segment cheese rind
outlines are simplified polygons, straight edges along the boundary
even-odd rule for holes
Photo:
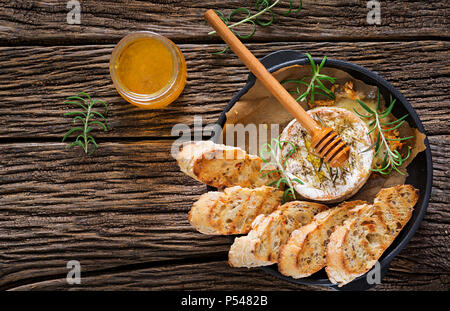
[[[349,158],[344,165],[338,168],[329,167],[314,151],[311,145],[311,135],[294,119],[287,125],[281,136],[281,140],[291,142],[296,146],[296,150],[286,162],[286,172],[291,179],[298,178],[303,184],[294,181],[294,188],[302,197],[313,200],[332,203],[342,201],[352,196],[365,184],[371,173],[374,150],[370,148],[372,141],[365,123],[354,113],[346,109],[333,107],[319,107],[308,111],[308,114],[326,127],[331,127],[350,148]],[[292,147],[288,144],[284,144],[280,157],[286,156]]]

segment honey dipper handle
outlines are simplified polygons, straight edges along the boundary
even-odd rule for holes
[[[319,126],[296,101],[291,95],[279,82],[264,66],[242,43],[224,23],[216,13],[211,9],[205,13],[205,18],[208,22],[233,51],[240,59],[267,89],[297,120],[312,136],[314,132],[321,130]]]

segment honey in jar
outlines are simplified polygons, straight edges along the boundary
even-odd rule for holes
[[[123,98],[129,102],[141,108],[154,109],[165,107],[178,98],[185,86],[187,73],[185,59],[178,47],[170,40],[157,34],[150,32],[138,32],[125,36],[113,50],[110,61],[110,74],[116,89]]]

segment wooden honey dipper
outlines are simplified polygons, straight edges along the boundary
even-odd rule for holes
[[[314,150],[320,156],[332,167],[340,167],[348,159],[350,149],[340,137],[330,128],[325,128],[321,126],[313,119],[304,110],[291,95],[265,67],[242,43],[223,22],[213,9],[209,9],[205,14],[205,18],[208,22],[240,59],[265,87],[296,119],[309,133],[312,138],[311,143]]]

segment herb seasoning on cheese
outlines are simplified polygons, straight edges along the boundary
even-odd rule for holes
[[[332,128],[350,148],[349,160],[342,166],[338,168],[331,167],[320,158],[314,151],[311,145],[311,138],[308,132],[295,120],[290,122],[281,135],[281,140],[293,143],[296,147],[296,152],[286,161],[286,171],[291,177],[300,179],[304,184],[296,183],[293,188],[302,196],[308,199],[327,202],[336,202],[344,200],[356,193],[364,184],[370,175],[373,157],[373,149],[367,151],[372,144],[366,124],[355,114],[347,109],[332,107],[319,107],[308,111],[308,114],[324,126]],[[287,147],[282,149],[281,155],[289,151]]]

